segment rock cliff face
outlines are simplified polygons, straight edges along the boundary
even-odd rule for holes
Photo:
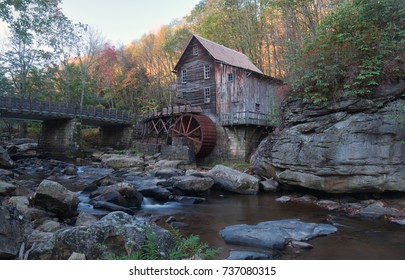
[[[405,191],[405,131],[404,108],[405,81],[394,85],[382,87],[371,97],[362,99],[356,98],[348,98],[334,103],[326,107],[317,106],[296,101],[289,101],[284,104],[282,116],[282,126],[262,142],[252,159],[252,164],[256,173],[267,177],[273,177],[281,183],[319,190],[331,193],[342,193],[368,191],[378,192],[389,191]]]

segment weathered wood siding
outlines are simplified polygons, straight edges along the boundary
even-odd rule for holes
[[[269,78],[238,68],[223,64],[217,63],[215,73],[216,73],[217,89],[217,105],[216,109],[218,114],[229,114],[247,112],[265,114],[271,113],[271,108],[269,101],[274,94],[275,87],[271,83]],[[228,81],[228,74],[233,73],[233,81]]]
[[[201,44],[194,38],[184,53],[181,60],[178,65],[177,80],[177,87],[178,97],[184,99],[192,106],[200,106],[205,111],[211,113],[216,113],[215,109],[216,107],[215,103],[216,99],[215,66],[214,60]],[[204,88],[210,88],[210,103],[205,103],[204,96]],[[204,65],[210,65],[210,78],[205,80],[204,71]],[[187,79],[186,83],[182,83],[182,71],[187,69]],[[198,47],[198,55],[194,55],[193,48]]]

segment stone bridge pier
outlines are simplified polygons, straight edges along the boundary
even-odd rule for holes
[[[38,142],[38,155],[42,157],[51,157],[65,159],[73,159],[82,155],[82,123],[79,119],[73,118],[75,119],[68,119],[46,120],[42,122],[42,126]],[[132,126],[114,125],[109,125],[107,126],[100,126],[100,145],[115,148],[129,148],[131,145],[134,128]]]
[[[82,148],[82,123],[77,119],[59,119],[55,120],[46,120],[42,122],[42,126],[38,142],[38,152],[39,156],[47,157],[66,158],[74,158],[80,155]]]

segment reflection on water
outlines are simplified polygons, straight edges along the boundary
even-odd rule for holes
[[[331,212],[309,204],[292,202],[283,204],[274,200],[281,195],[263,193],[256,196],[245,196],[226,193],[213,192],[204,204],[186,205],[175,203],[155,204],[152,200],[146,199],[141,209],[145,212],[163,216],[173,215],[178,219],[189,224],[189,228],[182,230],[186,234],[199,234],[202,240],[214,246],[223,248],[220,258],[227,258],[229,250],[242,248],[240,246],[226,245],[219,235],[219,231],[226,226],[243,223],[254,224],[265,221],[283,219],[298,218],[306,222],[333,223],[338,229],[338,233],[330,236],[320,237],[308,242],[315,246],[312,250],[298,251],[291,250],[281,258],[298,259],[405,259],[405,228],[385,221],[352,217],[336,212]],[[160,223],[165,223],[163,218]]]

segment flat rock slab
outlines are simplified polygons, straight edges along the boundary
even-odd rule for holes
[[[248,225],[244,224],[229,226],[221,230],[220,234],[226,243],[260,248],[265,249],[274,249],[281,250],[290,241],[305,241],[314,238],[318,236],[329,235],[337,232],[337,228],[329,224],[307,223],[301,221],[297,219],[291,219],[289,220],[283,220],[263,222],[256,225]]]
[[[228,260],[266,260],[273,259],[273,256],[265,253],[260,252],[248,251],[231,251],[229,257],[225,259]]]

